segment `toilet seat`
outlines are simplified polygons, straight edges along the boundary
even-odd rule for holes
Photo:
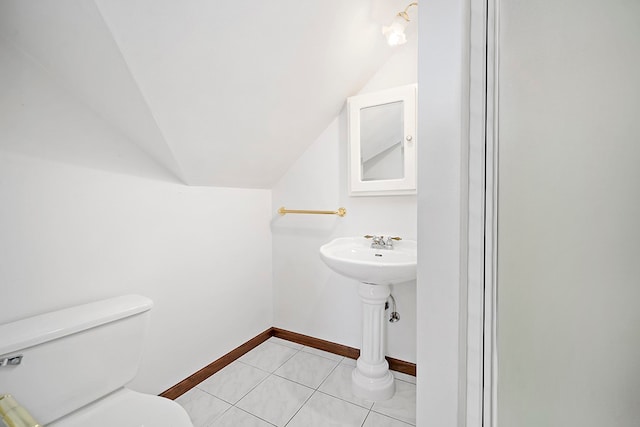
[[[193,427],[188,415],[180,405],[168,399],[157,396],[145,394],[122,388],[97,401],[78,410],[48,425],[50,427],[84,427],[89,426],[98,427]]]

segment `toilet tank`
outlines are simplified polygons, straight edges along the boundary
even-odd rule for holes
[[[148,321],[148,315],[153,303],[149,298],[135,295],[128,295],[59,310],[0,325],[0,394],[10,394],[42,424],[47,424],[120,388],[133,379],[136,375],[142,351],[142,345]]]

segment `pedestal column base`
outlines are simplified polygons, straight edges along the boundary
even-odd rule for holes
[[[387,371],[384,376],[377,378],[372,378],[364,376],[356,367],[352,374],[352,390],[355,396],[372,401],[380,401],[390,399],[395,394],[395,381],[391,372]]]

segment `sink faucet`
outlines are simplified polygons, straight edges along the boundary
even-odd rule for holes
[[[385,240],[385,236],[368,235],[363,236],[368,239],[372,239],[371,248],[376,249],[393,249],[394,240],[396,241],[403,240],[399,237],[395,237],[387,236]]]

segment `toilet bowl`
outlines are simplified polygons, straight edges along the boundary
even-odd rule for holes
[[[83,408],[48,425],[48,427],[139,427],[143,426],[150,427],[180,427],[187,426],[192,427],[189,417],[181,406],[171,400],[140,393],[123,388]]]
[[[11,394],[40,424],[49,427],[193,427],[188,415],[180,405],[168,399],[131,390],[125,387],[136,375],[142,351],[142,344],[148,322],[148,314],[153,304],[148,298],[130,295],[82,305],[39,315],[0,326],[0,361],[8,361],[0,364],[0,394]]]

